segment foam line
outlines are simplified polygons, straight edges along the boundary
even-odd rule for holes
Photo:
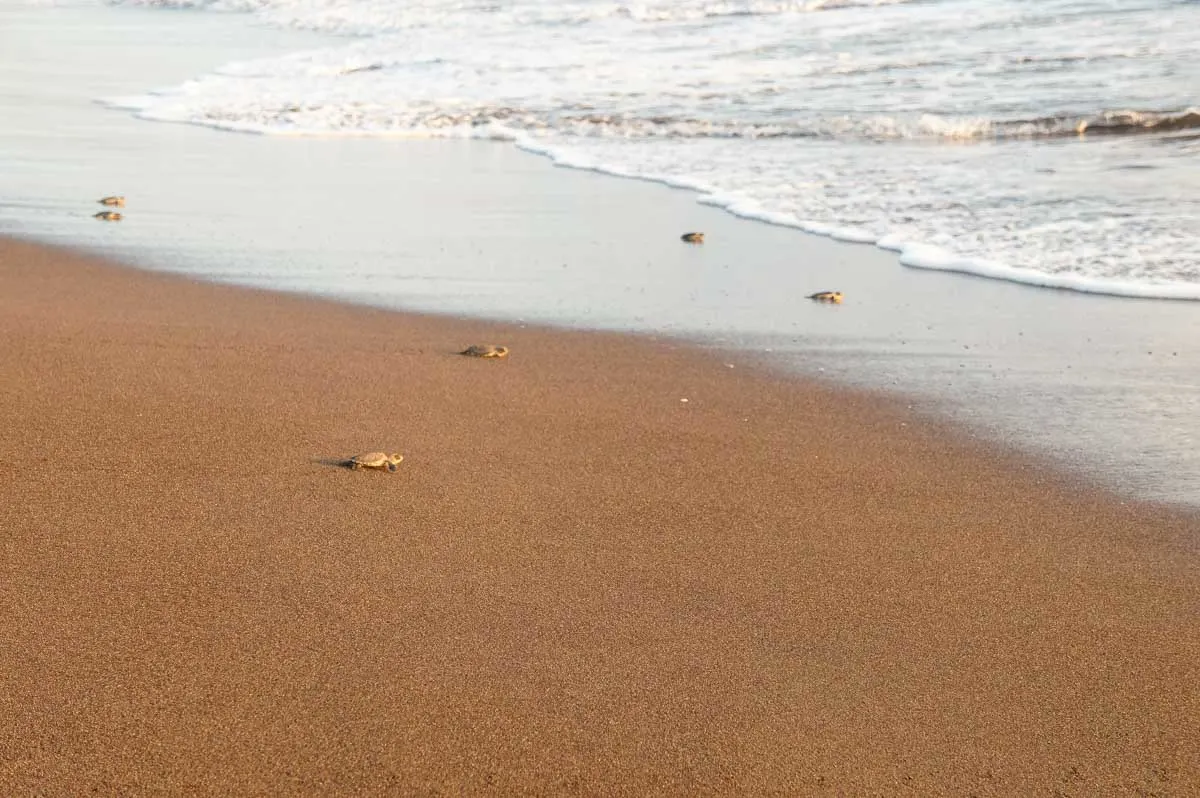
[[[1092,278],[1075,274],[1054,274],[1010,266],[994,261],[961,257],[938,246],[905,241],[894,235],[877,236],[867,230],[802,220],[790,214],[766,210],[757,203],[718,194],[701,182],[682,178],[631,173],[627,170],[607,166],[516,134],[513,139],[520,149],[550,158],[556,165],[597,172],[619,177],[629,177],[699,192],[698,203],[719,208],[744,219],[788,227],[850,243],[868,244],[899,253],[899,262],[906,267],[959,273],[1037,287],[1123,297],[1200,301],[1200,284],[1178,282],[1150,283]]]

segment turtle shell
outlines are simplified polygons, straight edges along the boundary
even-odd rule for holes
[[[351,469],[374,468],[385,468],[390,471],[396,471],[398,463],[403,460],[403,456],[399,454],[390,455],[383,452],[371,452],[352,457],[347,464]]]
[[[352,457],[351,462],[356,465],[362,467],[383,467],[389,462],[387,454],[380,452],[373,452],[359,455]]]
[[[808,298],[816,301],[834,303],[841,303],[843,300],[843,294],[838,291],[823,291],[808,296]]]
[[[502,358],[507,356],[509,352],[508,347],[488,344],[472,345],[458,354],[469,356],[484,358]]]

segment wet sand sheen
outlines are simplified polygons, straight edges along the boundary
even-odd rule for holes
[[[0,524],[5,555],[0,561],[0,793],[363,793],[844,794],[1191,793],[1200,788],[1200,600],[1196,516],[1116,501],[920,422],[886,400],[769,376],[660,341],[404,315],[134,272],[58,250],[0,242]],[[398,473],[346,471],[335,461],[376,448],[405,454]],[[509,344],[513,355],[497,363],[453,354],[479,341]]]

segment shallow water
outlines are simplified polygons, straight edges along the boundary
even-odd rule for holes
[[[111,101],[148,119],[191,122],[232,130],[282,134],[485,137],[507,139],[566,164],[697,188],[708,202],[748,216],[899,250],[904,264],[1065,288],[1127,295],[1200,299],[1200,90],[1200,69],[1193,33],[1200,22],[1200,4],[1178,0],[924,0],[791,0],[679,0],[622,4],[605,0],[420,0],[124,0],[132,4],[246,11],[271,24],[343,35],[329,47],[225,65],[180,85]]]

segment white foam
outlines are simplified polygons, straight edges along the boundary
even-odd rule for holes
[[[1161,299],[1200,300],[1200,283],[1167,283],[1149,284],[1130,281],[1096,278],[1070,273],[1050,274],[981,259],[963,258],[936,246],[921,244],[908,244],[901,250],[900,263],[915,268],[956,272],[1033,286],[1107,295]]]

